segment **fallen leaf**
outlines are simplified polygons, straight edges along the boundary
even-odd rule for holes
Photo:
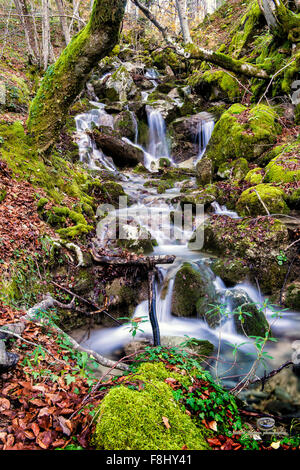
[[[163,422],[166,428],[169,429],[170,427],[169,421],[167,417],[162,417]]]
[[[10,409],[10,401],[8,399],[4,398],[0,398],[0,412]]]
[[[279,449],[280,445],[280,441],[276,441],[278,442],[273,442],[271,443],[271,447],[276,450]]]
[[[217,430],[217,422],[215,421],[210,421],[212,422],[208,422],[208,425],[209,429],[213,430],[213,431],[217,432],[218,428]]]

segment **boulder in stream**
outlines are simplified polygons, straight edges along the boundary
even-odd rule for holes
[[[122,168],[127,166],[132,167],[139,163],[143,163],[144,159],[144,154],[142,150],[136,146],[132,145],[116,136],[112,134],[107,134],[95,129],[92,133],[94,140],[104,153],[107,156],[111,157],[116,165]]]
[[[206,312],[212,309],[210,305],[216,303],[217,299],[216,289],[213,283],[214,277],[209,267],[204,264],[200,266],[186,262],[185,262],[177,272],[175,278],[172,302],[172,314],[179,317],[197,317],[207,321],[210,326],[215,326],[219,320],[215,317],[206,315]]]

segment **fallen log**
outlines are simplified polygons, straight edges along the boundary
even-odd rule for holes
[[[144,154],[142,150],[135,146],[128,143],[116,136],[106,134],[96,129],[89,133],[107,157],[111,157],[116,165],[119,167],[131,167],[135,166],[139,163],[143,163],[144,159]]]
[[[157,255],[149,257],[141,257],[133,256],[130,258],[126,258],[110,256],[102,256],[98,254],[93,246],[90,252],[95,262],[100,264],[123,265],[131,265],[144,266],[149,267],[150,270],[154,268],[158,264],[172,264],[176,256],[168,256],[170,255],[161,256]]]

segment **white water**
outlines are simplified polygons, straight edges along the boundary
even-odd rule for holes
[[[102,167],[114,172],[117,170],[111,158],[106,157],[102,151],[97,148],[95,143],[87,133],[87,131],[92,131],[93,125],[98,126],[105,126],[113,128],[113,117],[104,111],[104,104],[96,102],[90,102],[97,108],[90,111],[79,115],[75,117],[76,129],[76,140],[79,150],[80,161],[88,163],[89,167],[93,169],[99,169]]]
[[[169,220],[170,212],[175,209],[170,202],[176,191],[180,192],[180,182],[172,193],[157,194],[156,188],[144,187],[145,177],[130,173],[122,184],[126,193],[137,201],[125,211],[119,210],[112,214],[114,218],[122,215],[134,220],[137,226],[141,226],[149,231],[158,244],[154,249],[154,254],[176,254],[176,260],[173,265],[158,266],[163,279],[161,283],[156,285],[157,314],[161,336],[188,336],[211,341],[220,351],[220,356],[232,363],[232,349],[228,344],[241,343],[247,341],[244,336],[237,335],[232,315],[225,318],[217,328],[211,329],[205,321],[194,318],[177,318],[172,315],[172,298],[175,274],[184,261],[198,261],[201,270],[202,253],[189,251],[187,244],[195,227],[186,230],[180,227],[176,230],[177,235],[167,230],[170,226]],[[111,116],[105,113],[104,106],[98,103],[91,103],[98,108],[76,117],[77,141],[79,148],[80,159],[87,162],[91,168],[98,168],[103,166],[111,171],[117,171],[112,161],[96,148],[95,144],[86,133],[94,125],[107,125],[113,128],[113,121]],[[109,355],[133,339],[126,326],[108,328],[91,332],[90,338],[84,344],[100,353]],[[149,112],[150,141],[148,150],[145,154],[145,166],[150,168],[152,163],[162,156],[170,157],[166,137],[166,129],[159,113]],[[297,335],[299,331],[300,317],[294,312],[286,312],[283,318],[278,320],[272,327],[272,331],[280,338],[298,339]],[[226,299],[226,294],[240,288],[248,295],[253,302],[262,304],[264,300],[256,288],[248,283],[242,283],[228,290],[221,278],[215,278],[214,283],[221,303],[225,302],[225,307],[230,313],[230,304]],[[244,373],[253,359],[247,353],[255,351],[250,340],[249,344],[243,345],[239,354],[237,364],[231,369],[231,375]],[[238,217],[236,213],[217,203],[213,203],[215,213],[226,215],[234,218]],[[148,319],[148,301],[143,301],[136,308],[133,316],[144,316]],[[138,333],[136,339],[145,337],[151,339],[152,333],[150,322],[142,324],[143,333]],[[267,348],[275,357],[275,361],[269,368],[274,368],[282,362],[282,358],[276,360],[276,343]],[[104,226],[99,238],[99,242],[104,244],[109,235],[109,226]],[[208,142],[209,128],[204,126],[201,131],[204,136],[201,143]],[[272,316],[274,312],[268,308],[265,313],[269,321],[273,322]],[[219,368],[221,373],[225,373],[226,367],[221,364]],[[157,222],[160,217],[159,223],[153,224],[153,220]],[[129,141],[133,146],[138,144]]]
[[[211,138],[214,127],[214,121],[212,118],[208,119],[204,119],[199,121],[198,130],[198,138],[199,146],[198,155],[196,159],[195,164],[200,160],[201,160],[205,153],[206,149],[207,146],[210,139]]]
[[[214,209],[214,213],[218,215],[224,215],[228,216],[232,218],[240,218],[236,212],[228,210],[226,207],[226,205],[218,205],[220,204],[216,201],[212,202],[211,205]]]

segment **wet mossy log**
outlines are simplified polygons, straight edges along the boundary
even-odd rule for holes
[[[126,0],[95,0],[89,22],[72,40],[62,53],[56,62],[48,68],[37,94],[31,104],[28,122],[28,128],[40,151],[47,151],[53,144],[64,123],[69,108],[84,86],[89,76],[90,72],[97,62],[109,54],[118,41],[120,26],[123,18]]]

